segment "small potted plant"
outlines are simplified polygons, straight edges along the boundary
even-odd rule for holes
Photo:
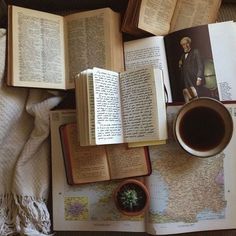
[[[144,213],[148,206],[149,205],[150,197],[147,187],[140,181],[135,179],[127,179],[120,183],[115,190],[114,195],[115,203],[118,210],[122,213],[126,215],[133,216],[139,215]]]

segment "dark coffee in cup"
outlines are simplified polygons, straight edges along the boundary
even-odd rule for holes
[[[174,125],[174,133],[177,141],[184,150],[193,155],[201,157],[206,157],[215,155],[220,152],[226,147],[230,140],[232,135],[233,127],[233,123],[232,118],[229,112],[225,106],[220,102],[216,100],[209,98],[198,98],[184,105],[180,110],[175,120]]]

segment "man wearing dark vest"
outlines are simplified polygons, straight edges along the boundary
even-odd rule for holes
[[[179,61],[179,67],[181,71],[181,85],[183,89],[183,95],[186,102],[187,102],[192,99],[198,97],[199,89],[203,84],[204,76],[204,66],[198,49],[192,49],[191,46],[191,38],[187,37],[185,37],[180,40],[180,44],[182,47],[184,52]]]

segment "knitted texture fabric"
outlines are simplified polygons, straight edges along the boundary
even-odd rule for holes
[[[46,235],[50,234],[51,228],[50,214],[47,208],[47,201],[49,190],[49,172],[50,156],[49,133],[49,111],[61,102],[61,97],[53,95],[50,91],[37,89],[31,89],[10,87],[5,84],[6,66],[6,29],[0,29],[0,126],[0,219],[0,235],[12,235],[16,234],[25,235]]]

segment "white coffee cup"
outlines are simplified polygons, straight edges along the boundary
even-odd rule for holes
[[[224,105],[224,104],[215,99],[204,97],[200,97],[202,98],[197,98],[183,105],[179,111],[174,121],[173,128],[174,135],[177,141],[182,148],[188,153],[194,156],[203,157],[208,157],[213,156],[223,151],[230,141],[232,136],[233,130],[233,121],[231,115],[228,110]]]

